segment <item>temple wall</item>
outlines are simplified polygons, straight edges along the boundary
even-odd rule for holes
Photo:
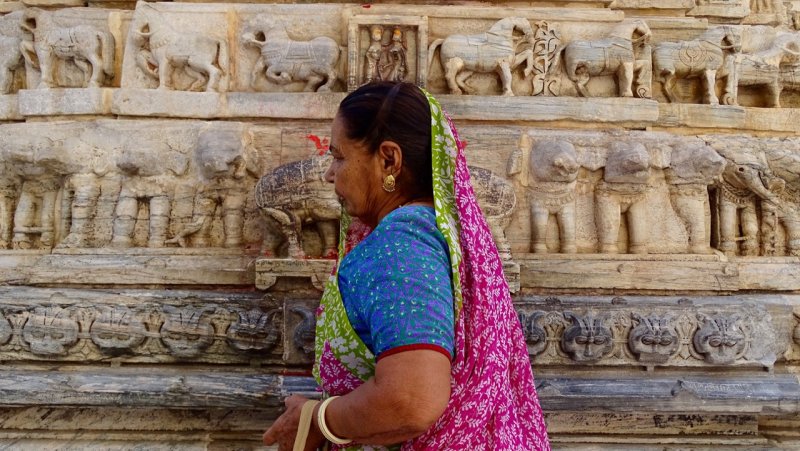
[[[452,116],[464,142],[480,204],[490,223],[525,334],[555,450],[800,449],[800,2],[773,0],[632,0],[368,4],[293,2],[259,3],[0,0],[0,449],[259,449],[262,430],[274,419],[287,392],[315,393],[310,367],[313,356],[314,310],[334,260],[340,205],[322,176],[329,163],[330,123],[345,93],[372,79],[409,80],[433,92]]]

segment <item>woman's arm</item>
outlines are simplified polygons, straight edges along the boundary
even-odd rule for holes
[[[391,355],[379,360],[376,366],[375,376],[352,392],[331,402],[326,411],[326,422],[331,432],[340,437],[350,439],[363,444],[384,445],[402,442],[422,434],[439,418],[446,408],[450,395],[450,361],[442,353],[430,350],[412,350]]]
[[[376,366],[375,376],[350,393],[332,401],[325,412],[327,427],[337,436],[365,444],[384,445],[402,442],[422,434],[439,418],[446,408],[450,395],[450,361],[444,354],[430,350],[411,350],[387,356],[379,360]],[[280,451],[291,450],[297,429],[301,408],[306,399],[295,395],[286,400],[287,410],[264,434],[264,443],[268,445],[278,443]],[[311,451],[323,442],[321,433],[316,422],[318,405],[314,412],[312,425],[306,449]]]

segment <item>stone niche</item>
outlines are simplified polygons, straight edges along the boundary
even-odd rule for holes
[[[24,449],[260,449],[261,432],[277,415],[288,392],[317,396],[312,378],[314,311],[335,259],[341,205],[322,176],[329,165],[330,126],[341,98],[368,80],[406,80],[434,92],[458,126],[478,198],[495,239],[534,367],[554,449],[797,449],[800,445],[800,144],[798,78],[800,59],[796,2],[705,0],[582,0],[521,6],[519,2],[464,2],[460,5],[372,3],[89,2],[92,7],[28,0],[0,3],[0,339],[1,362],[0,445]]]

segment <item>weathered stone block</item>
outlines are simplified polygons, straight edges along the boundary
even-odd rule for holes
[[[19,100],[19,111],[22,116],[59,116],[82,115],[109,115],[112,110],[112,100],[114,93],[114,89],[108,88],[71,88],[69,89],[30,89],[20,90],[18,94]]]

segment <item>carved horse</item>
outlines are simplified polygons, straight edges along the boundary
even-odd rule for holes
[[[330,91],[337,79],[337,73],[336,68],[339,60],[340,50],[339,45],[332,39],[328,37],[317,37],[307,41],[299,41],[291,39],[282,25],[262,18],[254,29],[244,34],[242,38],[245,44],[255,46],[260,49],[260,55],[251,73],[251,85],[255,84],[257,76],[264,71],[267,79],[275,84],[284,85],[299,80],[306,80],[304,91]]]
[[[677,78],[683,78],[702,77],[704,83],[705,99],[710,105],[719,105],[719,100],[715,91],[716,77],[727,74],[725,94],[723,96],[723,103],[729,105],[735,104],[735,63],[735,54],[741,51],[741,34],[735,28],[728,26],[717,26],[708,30],[696,39],[682,42],[665,42],[655,45],[653,51],[653,64],[655,75],[660,78],[664,92],[670,102],[677,102],[677,97],[674,91]]]
[[[517,46],[519,39],[514,37],[515,30],[524,34],[522,41],[533,43],[534,33],[528,19],[512,17],[503,19],[495,23],[487,32],[473,35],[452,35],[444,39],[437,39],[430,44],[428,52],[428,65],[431,66],[436,48],[441,46],[440,60],[445,71],[445,77],[451,94],[462,94],[462,90],[471,91],[464,83],[474,72],[497,72],[501,78],[503,95],[511,96],[515,94],[511,90],[512,71],[523,62],[527,62],[526,76],[531,74],[533,62],[530,49],[517,53]]]
[[[148,21],[136,29],[132,28],[133,40],[134,44],[139,47],[136,59],[137,65],[148,75],[159,80],[159,89],[173,89],[172,72],[174,68],[182,68],[185,74],[194,80],[188,88],[189,91],[200,89],[205,82],[205,92],[223,91],[225,87],[223,81],[228,71],[228,53],[227,44],[224,40],[198,33],[179,32],[156,22],[152,23]]]
[[[611,30],[608,37],[593,41],[575,40],[564,47],[563,62],[567,77],[575,84],[580,96],[586,97],[590,96],[586,86],[591,76],[609,75],[616,74],[619,95],[623,97],[633,97],[632,89],[635,66],[639,51],[648,43],[652,35],[651,31],[646,23],[639,19],[619,24]]]
[[[85,25],[70,27],[59,26],[53,19],[52,13],[36,8],[30,8],[25,10],[20,26],[33,36],[33,44],[28,41],[21,44],[23,50],[34,49],[41,74],[40,88],[50,88],[57,87],[53,72],[55,68],[56,59],[72,60],[88,80],[88,87],[101,87],[103,76],[114,77],[114,37],[108,32]]]
[[[732,84],[733,89],[731,95],[735,104],[738,97],[738,86],[764,86],[768,93],[767,106],[780,108],[780,96],[784,86],[782,74],[787,72],[786,69],[796,68],[800,60],[800,40],[793,34],[781,34],[768,48],[753,53],[741,54],[737,61],[737,65],[735,73],[735,80]]]

